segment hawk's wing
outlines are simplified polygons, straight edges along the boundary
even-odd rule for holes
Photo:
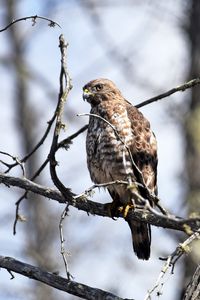
[[[128,116],[131,122],[132,131],[133,135],[133,140],[130,148],[133,159],[139,169],[142,173],[144,182],[151,192],[157,193],[157,148],[156,139],[154,133],[151,131],[149,123],[139,110],[127,102],[127,110]],[[150,256],[151,234],[151,230],[150,225],[144,222],[140,222],[132,220],[128,222],[132,234],[133,248],[138,257],[139,258],[147,260]],[[136,175],[136,180],[140,181],[139,180]],[[142,196],[142,190],[138,192],[140,192]]]
[[[138,109],[127,102],[127,108],[128,116],[131,122],[132,131],[134,136],[131,147],[130,148],[134,161],[142,173],[144,181],[149,190],[157,195],[157,144],[156,139],[154,134],[150,128],[150,124],[149,122]]]

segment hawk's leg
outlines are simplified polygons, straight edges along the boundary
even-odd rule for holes
[[[113,218],[115,221],[115,217],[118,217],[120,212],[121,205],[122,204],[117,201],[114,200],[110,203],[108,203],[104,204],[105,208],[108,212],[109,216]]]
[[[120,214],[123,214],[123,216],[125,219],[129,211],[129,209],[133,209],[135,208],[135,204],[133,199],[129,200],[129,202],[125,204],[124,204],[120,201],[120,197],[117,193],[116,191],[110,190],[108,189],[109,192],[113,200],[113,202],[111,203],[107,203],[105,204],[106,210],[108,210],[109,215],[114,219],[114,217],[119,217]]]

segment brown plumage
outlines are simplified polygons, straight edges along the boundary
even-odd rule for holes
[[[126,180],[141,182],[140,177],[134,170],[128,150],[129,149],[135,163],[142,173],[144,182],[151,192],[157,194],[157,148],[155,136],[151,130],[150,125],[141,112],[125,99],[113,82],[107,79],[96,79],[85,85],[83,89],[83,98],[91,104],[91,109],[90,113],[101,117],[90,116],[86,144],[88,167],[92,181],[96,183],[104,183],[116,180]],[[144,222],[132,221],[128,221],[132,234],[133,248],[138,258],[147,260],[150,255],[151,234],[149,225]],[[139,199],[133,195],[133,192],[124,185],[112,185],[107,188],[113,200],[112,208],[112,212],[121,206],[125,206],[132,203],[141,204]],[[143,197],[142,191],[137,188],[137,192]]]

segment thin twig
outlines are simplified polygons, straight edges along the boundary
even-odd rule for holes
[[[16,228],[18,220],[21,220],[21,215],[19,214],[19,210],[21,202],[26,198],[27,198],[28,192],[27,190],[16,202],[15,204],[16,206],[15,214],[15,218],[13,226],[13,235],[17,234],[16,233]],[[40,175],[40,174],[47,164],[49,160],[48,158],[47,158],[40,167],[31,178],[30,180],[33,181],[36,177]]]
[[[77,199],[86,197],[91,194],[92,191],[97,188],[103,188],[101,187],[105,188],[111,185],[117,185],[122,184],[128,186],[129,184],[129,182],[127,181],[120,180],[117,180],[113,181],[99,184],[95,184],[90,187],[87,189],[82,193],[78,195],[74,196],[74,199]],[[140,185],[140,184],[135,182],[135,184]]]
[[[46,139],[55,120],[56,116],[56,109],[55,111],[51,119],[51,120],[48,121],[48,125],[43,135],[39,141],[31,151],[30,153],[29,153],[20,160],[23,163],[25,163],[39,148],[44,142]],[[8,168],[5,172],[6,173],[8,173],[11,169],[17,165],[17,163],[13,163],[15,164],[10,164]]]
[[[73,134],[68,137],[60,142],[59,142],[57,146],[57,151],[59,148],[63,148],[67,149],[72,142],[73,138],[74,139],[83,132],[87,129],[88,125],[86,125],[84,126]],[[52,118],[48,123],[49,125],[46,130],[42,138],[31,152],[25,157],[21,160],[23,161],[27,160],[39,147],[44,141],[47,136],[49,131],[50,131],[50,127],[51,127],[56,116],[56,109]],[[22,201],[22,200],[26,198],[28,194],[28,191],[27,191],[17,200],[15,204],[16,206],[15,218],[13,228],[13,233],[15,236],[16,232],[16,227],[18,219],[19,213],[18,215],[19,209],[19,207]],[[49,161],[49,155],[40,167],[34,174],[31,178],[30,180],[32,181],[35,180],[36,176],[37,178],[43,170],[45,168]]]
[[[7,270],[8,272],[11,276],[10,280],[14,279],[15,277],[12,272],[8,269]]]
[[[17,234],[16,233],[16,229],[17,223],[20,218],[19,210],[20,206],[20,204],[25,197],[26,197],[28,192],[25,192],[17,201],[15,204],[16,206],[15,214],[15,218],[13,226],[13,235]]]
[[[69,146],[74,138],[75,138],[86,130],[87,130],[88,126],[89,125],[85,125],[76,132],[60,142],[59,142],[57,147],[59,148],[57,149],[62,148],[68,149]]]
[[[134,106],[138,108],[139,108],[152,103],[165,98],[177,92],[184,91],[187,89],[188,89],[200,84],[200,78],[195,78],[197,79],[193,79],[183,84],[171,89],[168,91],[157,96],[151,98],[140,103],[136,105]]]
[[[69,208],[69,203],[65,208],[61,215],[60,221],[59,224],[60,241],[61,243],[61,255],[62,255],[65,267],[67,278],[69,280],[73,279],[73,277],[68,270],[68,264],[66,256],[65,246],[64,245],[65,241],[63,231],[63,222],[65,218],[68,214]],[[67,254],[68,256],[68,253]]]
[[[59,148],[63,148],[67,149],[72,142],[73,138],[74,139],[84,131],[87,129],[88,125],[86,125],[84,126],[73,134],[68,137],[60,142],[59,142],[57,146],[57,151]],[[49,125],[45,132],[45,133],[42,138],[35,147],[27,156],[22,159],[22,161],[27,160],[39,147],[43,142],[45,138],[46,138],[56,116],[56,109],[52,118],[48,123]],[[19,215],[19,207],[22,201],[22,200],[26,198],[28,194],[28,191],[27,191],[17,200],[15,204],[16,206],[15,218],[13,226],[13,233],[15,236],[16,232],[16,227]],[[40,167],[34,174],[31,178],[30,180],[32,181],[35,180],[36,176],[37,178],[43,170],[45,168],[49,161],[49,155]]]
[[[6,30],[13,25],[18,22],[22,21],[26,21],[27,19],[31,19],[32,21],[32,22],[33,27],[36,23],[36,19],[40,19],[45,20],[50,22],[49,25],[51,27],[55,27],[55,25],[56,25],[61,28],[61,26],[56,22],[48,18],[42,16],[34,15],[35,16],[30,16],[24,17],[14,20],[2,29],[0,29],[0,32],[2,32]]]
[[[25,176],[25,169],[23,163],[23,161],[19,159],[19,158],[8,153],[3,151],[0,151],[0,154],[8,156],[14,160],[15,162],[15,166],[19,165],[20,166],[22,170],[23,176]],[[1,163],[2,163],[9,168],[11,164],[3,162],[2,160]],[[5,173],[7,173],[6,170]]]
[[[151,298],[152,293],[156,290],[157,290],[157,294],[161,294],[161,289],[163,288],[164,284],[162,281],[163,278],[168,271],[171,266],[171,274],[173,274],[175,265],[178,260],[180,259],[183,254],[188,254],[191,250],[189,246],[195,239],[199,239],[200,237],[200,228],[199,230],[195,232],[187,239],[182,243],[178,245],[174,252],[166,258],[162,259],[163,260],[167,260],[162,268],[160,273],[154,285],[151,290],[148,291],[144,299],[145,300],[150,300]]]

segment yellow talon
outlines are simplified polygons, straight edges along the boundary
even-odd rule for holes
[[[108,211],[109,216],[113,218],[115,221],[115,217],[118,217],[120,213],[121,214],[122,214],[124,218],[126,218],[128,214],[130,208],[131,209],[135,209],[135,208],[134,204],[126,204],[122,206],[118,206],[116,202],[114,200],[113,202],[104,204],[105,209]]]
[[[119,208],[119,212],[122,213],[124,218],[126,218],[128,214],[129,210],[129,209],[133,209],[136,207],[132,204],[127,204],[127,205],[120,207]]]

